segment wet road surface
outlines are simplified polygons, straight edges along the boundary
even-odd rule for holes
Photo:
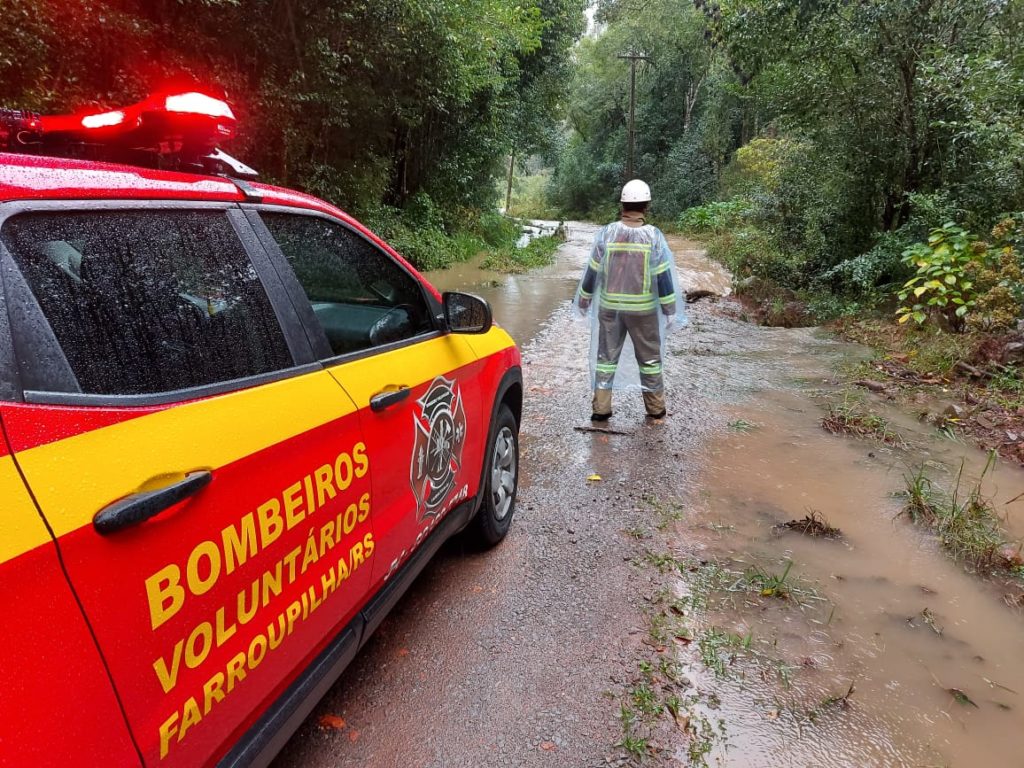
[[[905,455],[820,431],[821,397],[829,395],[834,364],[865,353],[808,330],[757,329],[739,320],[737,305],[700,303],[691,309],[692,328],[670,339],[666,373],[670,417],[660,424],[645,421],[639,396],[616,395],[614,436],[576,430],[588,426],[587,325],[575,321],[567,304],[586,258],[594,227],[575,223],[555,265],[527,276],[507,277],[456,270],[443,278],[445,288],[470,288],[491,300],[497,318],[523,345],[526,401],[522,430],[523,475],[515,523],[505,543],[489,552],[468,551],[456,540],[443,549],[278,758],[275,766],[572,767],[630,764],[623,750],[616,693],[629,685],[646,632],[644,613],[665,577],[637,564],[652,544],[636,534],[652,527],[649,497],[680,501],[687,513],[669,532],[666,546],[740,571],[754,564],[777,571],[788,560],[819,597],[796,611],[770,601],[718,601],[690,618],[696,632],[717,625],[752,637],[751,645],[788,669],[784,684],[737,660],[735,674],[719,680],[700,663],[695,643],[677,654],[708,718],[724,721],[728,736],[713,745],[707,764],[741,766],[1010,765],[1019,760],[1022,702],[1004,688],[1024,692],[1024,641],[1019,616],[1005,609],[996,590],[949,563],[931,540],[894,518]],[[688,289],[726,290],[729,276],[705,259],[696,244],[672,240]],[[801,515],[812,506],[848,533],[845,542],[812,541],[772,534],[773,524]],[[977,468],[979,453],[937,442],[905,415],[890,414],[907,431],[917,450],[951,461],[964,454]],[[815,705],[852,681],[858,690],[840,715],[824,721],[806,716]],[[996,475],[1002,499],[1024,481],[1019,470],[1000,467]],[[661,744],[664,764],[687,765],[684,736],[677,745]],[[944,624],[942,635],[909,619],[926,608]],[[947,688],[969,690],[977,708],[955,704]],[[316,722],[325,713],[343,718],[344,728],[321,729]],[[674,586],[682,594],[690,587],[681,577]]]

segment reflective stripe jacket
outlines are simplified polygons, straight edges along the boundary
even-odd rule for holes
[[[609,224],[598,232],[586,272],[580,286],[580,298],[590,301],[597,289],[599,308],[618,312],[651,313],[659,304],[665,314],[674,314],[676,307],[676,296],[671,269],[672,257],[663,233],[656,227],[644,225],[642,216],[626,212],[622,221]]]

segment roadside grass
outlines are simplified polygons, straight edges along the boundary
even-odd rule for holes
[[[988,385],[994,399],[999,405],[1008,410],[1016,410],[1024,407],[1024,379],[1018,371],[1005,371],[991,379]]]
[[[757,630],[769,610],[783,621],[789,621],[789,612],[800,611],[809,623],[825,626],[832,620],[827,601],[797,575],[798,567],[789,558],[774,564],[699,557],[658,548],[669,543],[652,529],[644,535],[644,552],[632,562],[655,582],[653,591],[645,597],[644,633],[637,643],[637,655],[630,674],[609,695],[615,699],[621,729],[616,744],[630,765],[660,764],[672,755],[681,756],[683,765],[707,768],[729,740],[725,720],[716,714],[721,704],[711,679],[745,687],[757,679],[790,690],[792,677],[798,668],[783,658],[772,635]],[[664,524],[677,520],[682,513],[681,503],[645,495],[643,506]],[[747,616],[740,624],[733,621],[736,616]]]
[[[848,319],[835,323],[835,329],[846,338],[873,348],[880,352],[882,360],[891,360],[901,364],[911,371],[921,376],[936,375],[943,377],[951,376],[958,362],[972,357],[977,343],[977,338],[969,334],[958,334],[946,333],[932,326],[911,327],[880,318]]]
[[[623,531],[626,535],[635,540],[640,541],[648,537],[647,531],[642,527],[634,525],[635,526],[629,526],[623,529]]]
[[[718,627],[711,626],[700,635],[697,645],[701,663],[719,678],[724,678],[728,676],[727,668],[735,661],[738,649],[749,650],[752,639],[752,632],[745,637],[722,629]]]
[[[729,428],[735,431],[743,433],[748,433],[760,426],[744,419],[738,419],[728,423]]]
[[[657,661],[652,657],[639,660],[631,683],[619,698],[618,718],[622,735],[616,743],[631,759],[634,764],[646,764],[650,758],[659,758],[670,739],[669,734],[681,734],[686,740],[686,753],[692,768],[710,768],[707,758],[717,742],[726,742],[725,720],[719,719],[716,727],[701,709],[702,705],[713,709],[713,702],[691,687],[679,664],[664,654],[658,654]]]
[[[794,562],[789,560],[781,574],[773,574],[759,567],[755,566],[744,573],[743,580],[752,591],[756,591],[761,597],[772,597],[782,599],[788,599],[794,597],[794,587],[786,582]]]
[[[871,438],[891,447],[906,449],[907,445],[902,436],[894,430],[886,419],[870,410],[862,401],[848,393],[841,402],[828,404],[828,413],[821,419],[821,426],[830,433],[840,435],[850,435],[863,438]]]
[[[878,318],[860,318],[836,323],[832,329],[845,339],[868,345],[876,351],[874,359],[845,367],[841,374],[847,381],[916,407],[929,402],[943,412],[928,414],[928,421],[934,424],[942,435],[953,440],[969,440],[986,450],[996,449],[1000,455],[1019,464],[1024,462],[1024,384],[1024,367],[1011,354],[1011,346],[1020,336],[982,332],[950,333],[931,326],[915,328]],[[958,400],[957,404],[949,405],[950,398]]]
[[[656,514],[656,520],[655,525],[658,531],[663,531],[673,523],[682,520],[684,516],[684,507],[680,502],[672,500],[662,500],[655,496],[648,494],[642,495],[642,501]]]
[[[556,252],[561,243],[558,238],[551,236],[543,236],[531,240],[529,244],[521,248],[513,247],[500,249],[489,254],[480,265],[482,269],[509,274],[521,274],[536,268],[546,266],[552,263]]]
[[[910,470],[904,475],[905,487],[902,492],[905,502],[900,514],[932,531],[937,537],[941,545],[952,557],[977,571],[1002,573],[1024,582],[1020,561],[1021,542],[1012,541],[1007,537],[1001,518],[991,500],[982,490],[982,482],[993,467],[996,459],[991,452],[980,479],[974,484],[965,485],[962,463],[953,488],[947,491],[935,483],[928,475],[924,464]]]

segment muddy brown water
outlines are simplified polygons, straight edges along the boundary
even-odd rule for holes
[[[698,620],[703,629],[716,625],[750,641],[751,653],[740,653],[726,680],[714,679],[690,648],[680,655],[694,681],[719,706],[703,708],[709,720],[724,722],[726,737],[717,741],[707,761],[714,766],[996,766],[1024,764],[1024,635],[1021,616],[1004,603],[999,589],[950,561],[931,537],[898,516],[903,502],[896,497],[910,468],[928,460],[931,476],[949,488],[963,462],[964,488],[981,478],[988,457],[983,452],[941,436],[910,413],[870,396],[864,396],[909,441],[909,450],[891,449],[871,441],[830,435],[820,428],[824,398],[838,398],[831,381],[836,364],[865,356],[863,348],[837,343],[814,331],[748,328],[740,335],[729,320],[701,323],[680,354],[694,381],[709,376],[722,384],[709,394],[722,404],[733,427],[708,443],[701,470],[683,494],[690,512],[680,530],[680,549],[721,562],[737,574],[754,567],[779,576],[791,562],[789,581],[806,589],[802,608],[781,600],[724,592]],[[1020,533],[1020,502],[1007,504],[1024,490],[1024,471],[998,463],[982,485],[1012,532]],[[841,541],[814,539],[775,530],[774,525],[803,516],[814,509],[845,534]],[[834,702],[854,685],[854,693],[844,702]],[[680,595],[691,588],[681,581]]]
[[[565,225],[566,241],[552,265],[521,275],[508,275],[480,269],[485,253],[466,262],[457,263],[446,269],[429,272],[425,275],[440,291],[453,290],[472,292],[488,300],[491,305],[495,320],[522,346],[530,341],[557,306],[571,297],[583,265],[589,255],[589,243],[596,229],[594,225],[568,221]]]
[[[521,275],[508,275],[480,269],[484,254],[465,262],[456,263],[449,268],[426,273],[426,277],[440,290],[469,291],[487,299],[491,305],[496,321],[504,327],[521,346],[530,341],[559,305],[571,298],[590,253],[591,244],[598,227],[594,224],[579,222],[564,222],[566,241],[560,249],[558,257],[552,265]],[[730,292],[730,278],[724,269],[706,259],[697,243],[669,235],[668,241],[676,257],[685,289],[703,288],[724,295]],[[539,222],[557,227],[558,222]]]
[[[988,456],[941,435],[908,412],[865,392],[866,404],[887,418],[910,445],[906,450],[828,434],[819,426],[827,398],[840,399],[833,381],[838,364],[867,357],[866,349],[830,340],[818,331],[758,328],[715,316],[699,317],[676,350],[681,380],[720,407],[719,431],[704,446],[698,476],[676,495],[689,505],[679,547],[721,561],[738,573],[755,566],[779,575],[791,561],[790,579],[813,596],[797,609],[761,600],[721,600],[698,620],[750,638],[755,661],[720,681],[699,662],[696,650],[684,651],[681,658],[697,685],[718,706],[705,712],[711,721],[724,722],[726,737],[716,741],[708,763],[726,766],[985,766],[1024,764],[1024,634],[1020,615],[1003,603],[999,590],[950,561],[931,537],[898,517],[905,474],[925,460],[936,483],[952,486],[962,461],[964,489],[981,478]],[[568,298],[586,260],[595,227],[575,222],[556,265],[524,276],[486,276],[482,292],[494,307],[496,317],[522,344],[530,340],[551,312]],[[1024,492],[1024,471],[998,462],[982,483],[1013,536],[1024,535],[1024,502],[1008,503]],[[706,258],[698,243],[671,237],[685,288],[729,293],[729,274]],[[775,525],[800,516],[817,509],[845,537],[832,542],[776,532]],[[480,273],[470,265],[438,278],[441,285],[465,289]],[[765,674],[763,659],[786,667],[785,678]],[[846,702],[823,707],[823,702],[847,692],[852,683],[855,691]],[[566,462],[582,471],[595,459],[584,455]],[[962,690],[976,706],[958,701],[949,690]],[[548,372],[546,385],[558,386],[557,373]]]
[[[1002,602],[999,589],[952,563],[929,536],[897,516],[905,468],[929,458],[937,481],[951,480],[962,458],[968,479],[980,475],[986,455],[918,423],[915,413],[865,395],[905,436],[912,447],[904,451],[826,433],[819,427],[837,364],[866,357],[865,349],[835,341],[815,331],[757,328],[739,320],[735,306],[702,302],[691,308],[691,328],[671,338],[666,369],[670,414],[664,425],[645,424],[640,399],[616,395],[615,436],[580,433],[588,414],[586,325],[574,322],[567,304],[588,255],[595,226],[573,222],[554,265],[523,276],[486,275],[473,262],[430,277],[441,288],[478,292],[491,302],[497,319],[523,346],[527,398],[523,428],[523,482],[516,522],[507,542],[491,553],[471,554],[450,546],[436,559],[278,759],[277,766],[573,767],[632,764],[616,743],[623,736],[611,690],[627,690],[636,668],[636,646],[645,635],[639,611],[657,579],[636,565],[644,548],[623,530],[654,523],[641,498],[651,493],[682,502],[685,513],[669,543],[678,556],[717,562],[737,575],[754,565],[777,575],[792,561],[788,582],[805,590],[800,604],[721,589],[706,608],[685,617],[697,636],[715,626],[750,640],[720,679],[701,662],[698,640],[676,652],[699,702],[694,712],[725,731],[711,743],[706,764],[725,766],[1024,766],[1024,618]],[[693,242],[671,239],[687,288],[727,291],[730,277]],[[1000,463],[984,485],[1019,536],[1024,510],[1006,503],[1024,488],[1024,472]],[[773,533],[773,525],[802,515],[814,508],[845,533],[839,542]],[[689,765],[689,742],[678,732],[654,763]],[[316,717],[324,712],[342,715],[349,724],[341,732],[317,728]],[[673,586],[681,596],[700,588],[688,574]],[[948,689],[962,690],[977,706],[958,703]],[[826,703],[850,690],[847,702]]]

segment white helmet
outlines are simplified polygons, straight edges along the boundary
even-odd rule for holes
[[[631,203],[650,202],[652,198],[650,188],[646,183],[638,179],[634,179],[625,184],[622,190],[621,197],[621,202],[626,203]]]

